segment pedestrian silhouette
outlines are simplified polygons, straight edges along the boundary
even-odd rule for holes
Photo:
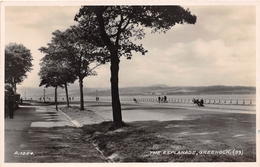
[[[13,119],[14,111],[14,95],[13,97],[12,95],[8,97],[8,102],[9,116],[12,120]]]
[[[167,101],[167,96],[164,96],[164,103],[168,102]]]

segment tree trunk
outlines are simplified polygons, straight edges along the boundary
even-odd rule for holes
[[[98,19],[100,31],[100,34],[105,44],[108,48],[108,49],[111,54],[111,68],[110,66],[111,74],[111,81],[110,79],[111,85],[112,102],[113,116],[113,120],[115,128],[119,128],[123,126],[121,110],[121,106],[119,96],[118,81],[119,63],[120,61],[118,57],[118,46],[113,44],[110,40],[110,38],[107,34],[105,30],[104,20],[102,15],[104,10],[106,10],[106,7],[102,7],[104,8],[96,12],[96,14]]]
[[[55,99],[56,111],[58,111],[57,98],[57,85],[55,88]]]
[[[119,63],[120,61],[116,52],[111,55],[111,68],[110,66],[111,74],[111,86],[112,102],[113,116],[113,120],[115,128],[119,128],[123,126],[121,110],[121,105],[119,95],[119,86],[118,88],[119,79],[118,75],[119,71]]]
[[[84,110],[84,102],[83,89],[83,79],[80,78],[79,80],[80,92],[80,110]]]
[[[63,84],[65,85],[66,99],[67,103],[67,107],[69,107],[69,101],[68,90],[67,83]]]

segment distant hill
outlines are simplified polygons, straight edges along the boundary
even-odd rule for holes
[[[189,95],[210,94],[256,94],[256,87],[242,86],[225,86],[221,85],[211,86],[200,86],[196,87],[192,86],[178,86],[172,87],[170,86],[157,84],[157,85],[148,86],[144,87],[137,87],[139,86],[133,87],[124,87],[119,89],[120,95],[122,96],[126,96],[149,95]],[[24,97],[25,91],[27,97],[38,97],[43,96],[44,88],[31,88],[21,87],[22,86],[18,87],[18,93],[19,93]],[[89,96],[96,96],[97,93],[98,95],[99,96],[111,96],[111,92],[110,88],[86,88],[86,87],[82,90],[84,91],[84,95]],[[80,92],[78,86],[72,86],[70,87],[69,88],[69,92],[70,96],[79,96]],[[45,89],[45,95],[48,96],[54,96],[54,88],[47,88],[49,89]],[[65,96],[65,90],[59,88],[58,91],[58,95],[61,96]]]
[[[168,85],[162,84],[156,84],[154,85],[149,86],[151,87],[170,87]]]

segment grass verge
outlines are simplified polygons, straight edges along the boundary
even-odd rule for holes
[[[88,125],[84,125],[82,128],[82,136],[84,140],[90,140],[97,144],[99,149],[103,151],[104,155],[116,162],[256,162],[256,119],[255,114],[235,114],[226,113],[224,114],[194,115],[189,115],[188,120],[165,121],[161,122],[155,121],[133,122],[129,123],[125,127],[112,131],[110,129],[112,122],[104,122],[100,124]]]

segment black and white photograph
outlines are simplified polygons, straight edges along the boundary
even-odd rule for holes
[[[1,166],[43,164],[53,165],[61,163],[65,166],[80,165],[114,165],[110,163],[133,165],[140,164],[154,165],[163,163],[168,165],[191,166],[202,165],[259,166],[258,143],[260,131],[257,113],[259,77],[259,5],[258,1],[219,3],[184,3],[180,1],[172,2],[132,3],[125,1],[118,3],[111,1],[110,3],[89,1],[64,2],[60,1],[41,1],[35,2],[23,1],[1,1],[1,82],[1,112]]]

